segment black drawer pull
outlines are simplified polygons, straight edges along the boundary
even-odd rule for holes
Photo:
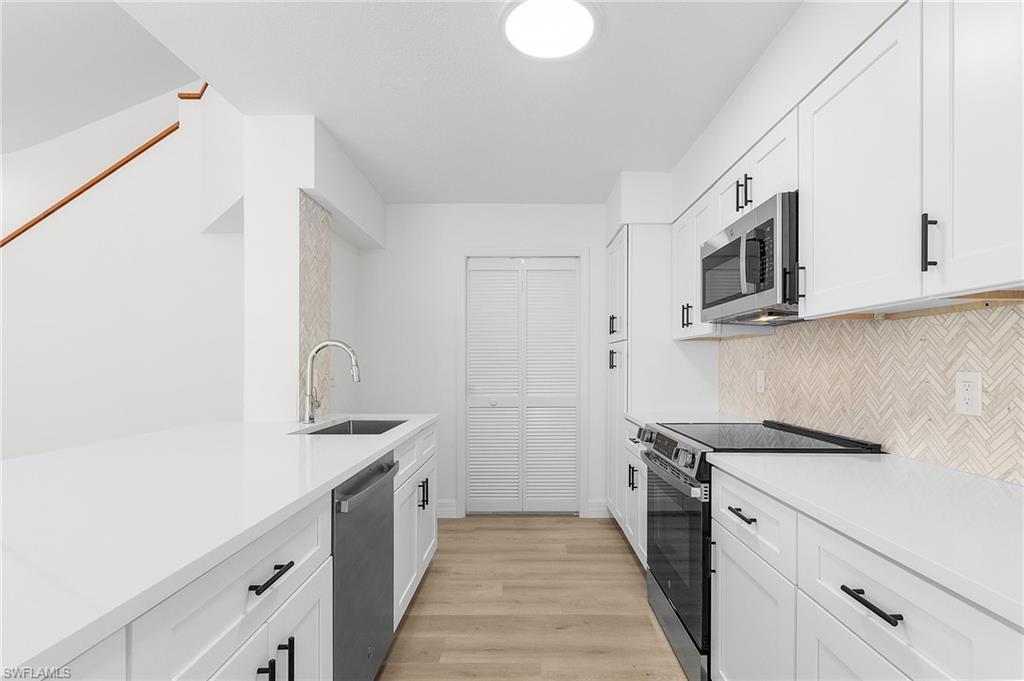
[[[617,368],[617,365],[615,360],[616,350],[609,350],[609,363],[608,367],[611,371]]]
[[[844,584],[840,586],[843,592],[849,595],[855,600],[882,619],[891,626],[896,627],[900,621],[904,620],[903,614],[891,614],[887,613],[863,596],[866,590],[857,588],[850,588]]]
[[[285,564],[274,564],[275,573],[265,582],[259,585],[250,585],[248,590],[255,593],[256,596],[260,596],[267,590],[280,578],[294,566],[294,561],[290,561]]]
[[[420,500],[418,503],[418,508],[422,509],[426,509],[427,505],[427,480],[422,480],[418,485],[421,493]]]
[[[740,194],[741,189],[743,186],[741,182],[738,179],[735,183],[735,212],[740,212],[743,208],[743,204],[741,203]]]
[[[749,517],[745,516],[742,512],[742,508],[737,507],[727,506],[728,510],[738,517],[744,522],[749,525],[756,522],[756,518]]]
[[[752,181],[752,177],[745,173],[743,181],[744,206],[754,203],[750,197],[750,182]]]
[[[259,667],[256,671],[257,675],[266,674],[268,678],[268,681],[276,681],[276,659],[270,659],[265,667]]]
[[[609,315],[609,332],[608,330],[609,335],[613,335],[617,333],[617,328],[615,323],[617,319],[616,315]]]
[[[295,681],[295,671],[294,667],[295,655],[295,641],[294,636],[290,636],[286,644],[279,644],[277,647],[278,652],[283,650],[288,652],[287,675],[287,681]]]

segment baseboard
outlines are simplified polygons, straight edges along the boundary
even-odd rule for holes
[[[597,518],[610,517],[609,510],[607,504],[607,500],[603,498],[597,498],[589,501],[580,517]]]
[[[437,499],[437,517],[442,518],[455,518],[460,517],[457,513],[457,504],[455,499]]]

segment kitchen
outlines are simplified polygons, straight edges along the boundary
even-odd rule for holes
[[[271,679],[531,679],[1024,678],[1024,177],[1021,166],[1024,14],[1020,2],[524,3],[4,3],[2,514],[0,653],[5,677]]]

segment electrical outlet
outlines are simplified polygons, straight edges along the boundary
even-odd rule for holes
[[[956,376],[955,391],[955,409],[956,413],[965,415],[982,416],[982,377],[980,372],[958,372]]]
[[[765,371],[762,369],[756,369],[756,389],[757,393],[762,394],[765,392]]]

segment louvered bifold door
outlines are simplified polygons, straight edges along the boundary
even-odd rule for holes
[[[472,512],[553,511],[578,511],[580,378],[580,278],[577,258],[470,258],[467,267],[466,373],[467,377],[467,429],[466,510]]]
[[[524,261],[524,364],[524,511],[576,511],[578,506],[579,380],[580,337],[578,260],[574,258],[535,258]]]
[[[501,258],[471,258],[467,267],[467,320],[466,325],[467,431],[466,510],[480,512],[521,511],[523,506],[521,475],[522,413],[521,404],[521,259]]]

